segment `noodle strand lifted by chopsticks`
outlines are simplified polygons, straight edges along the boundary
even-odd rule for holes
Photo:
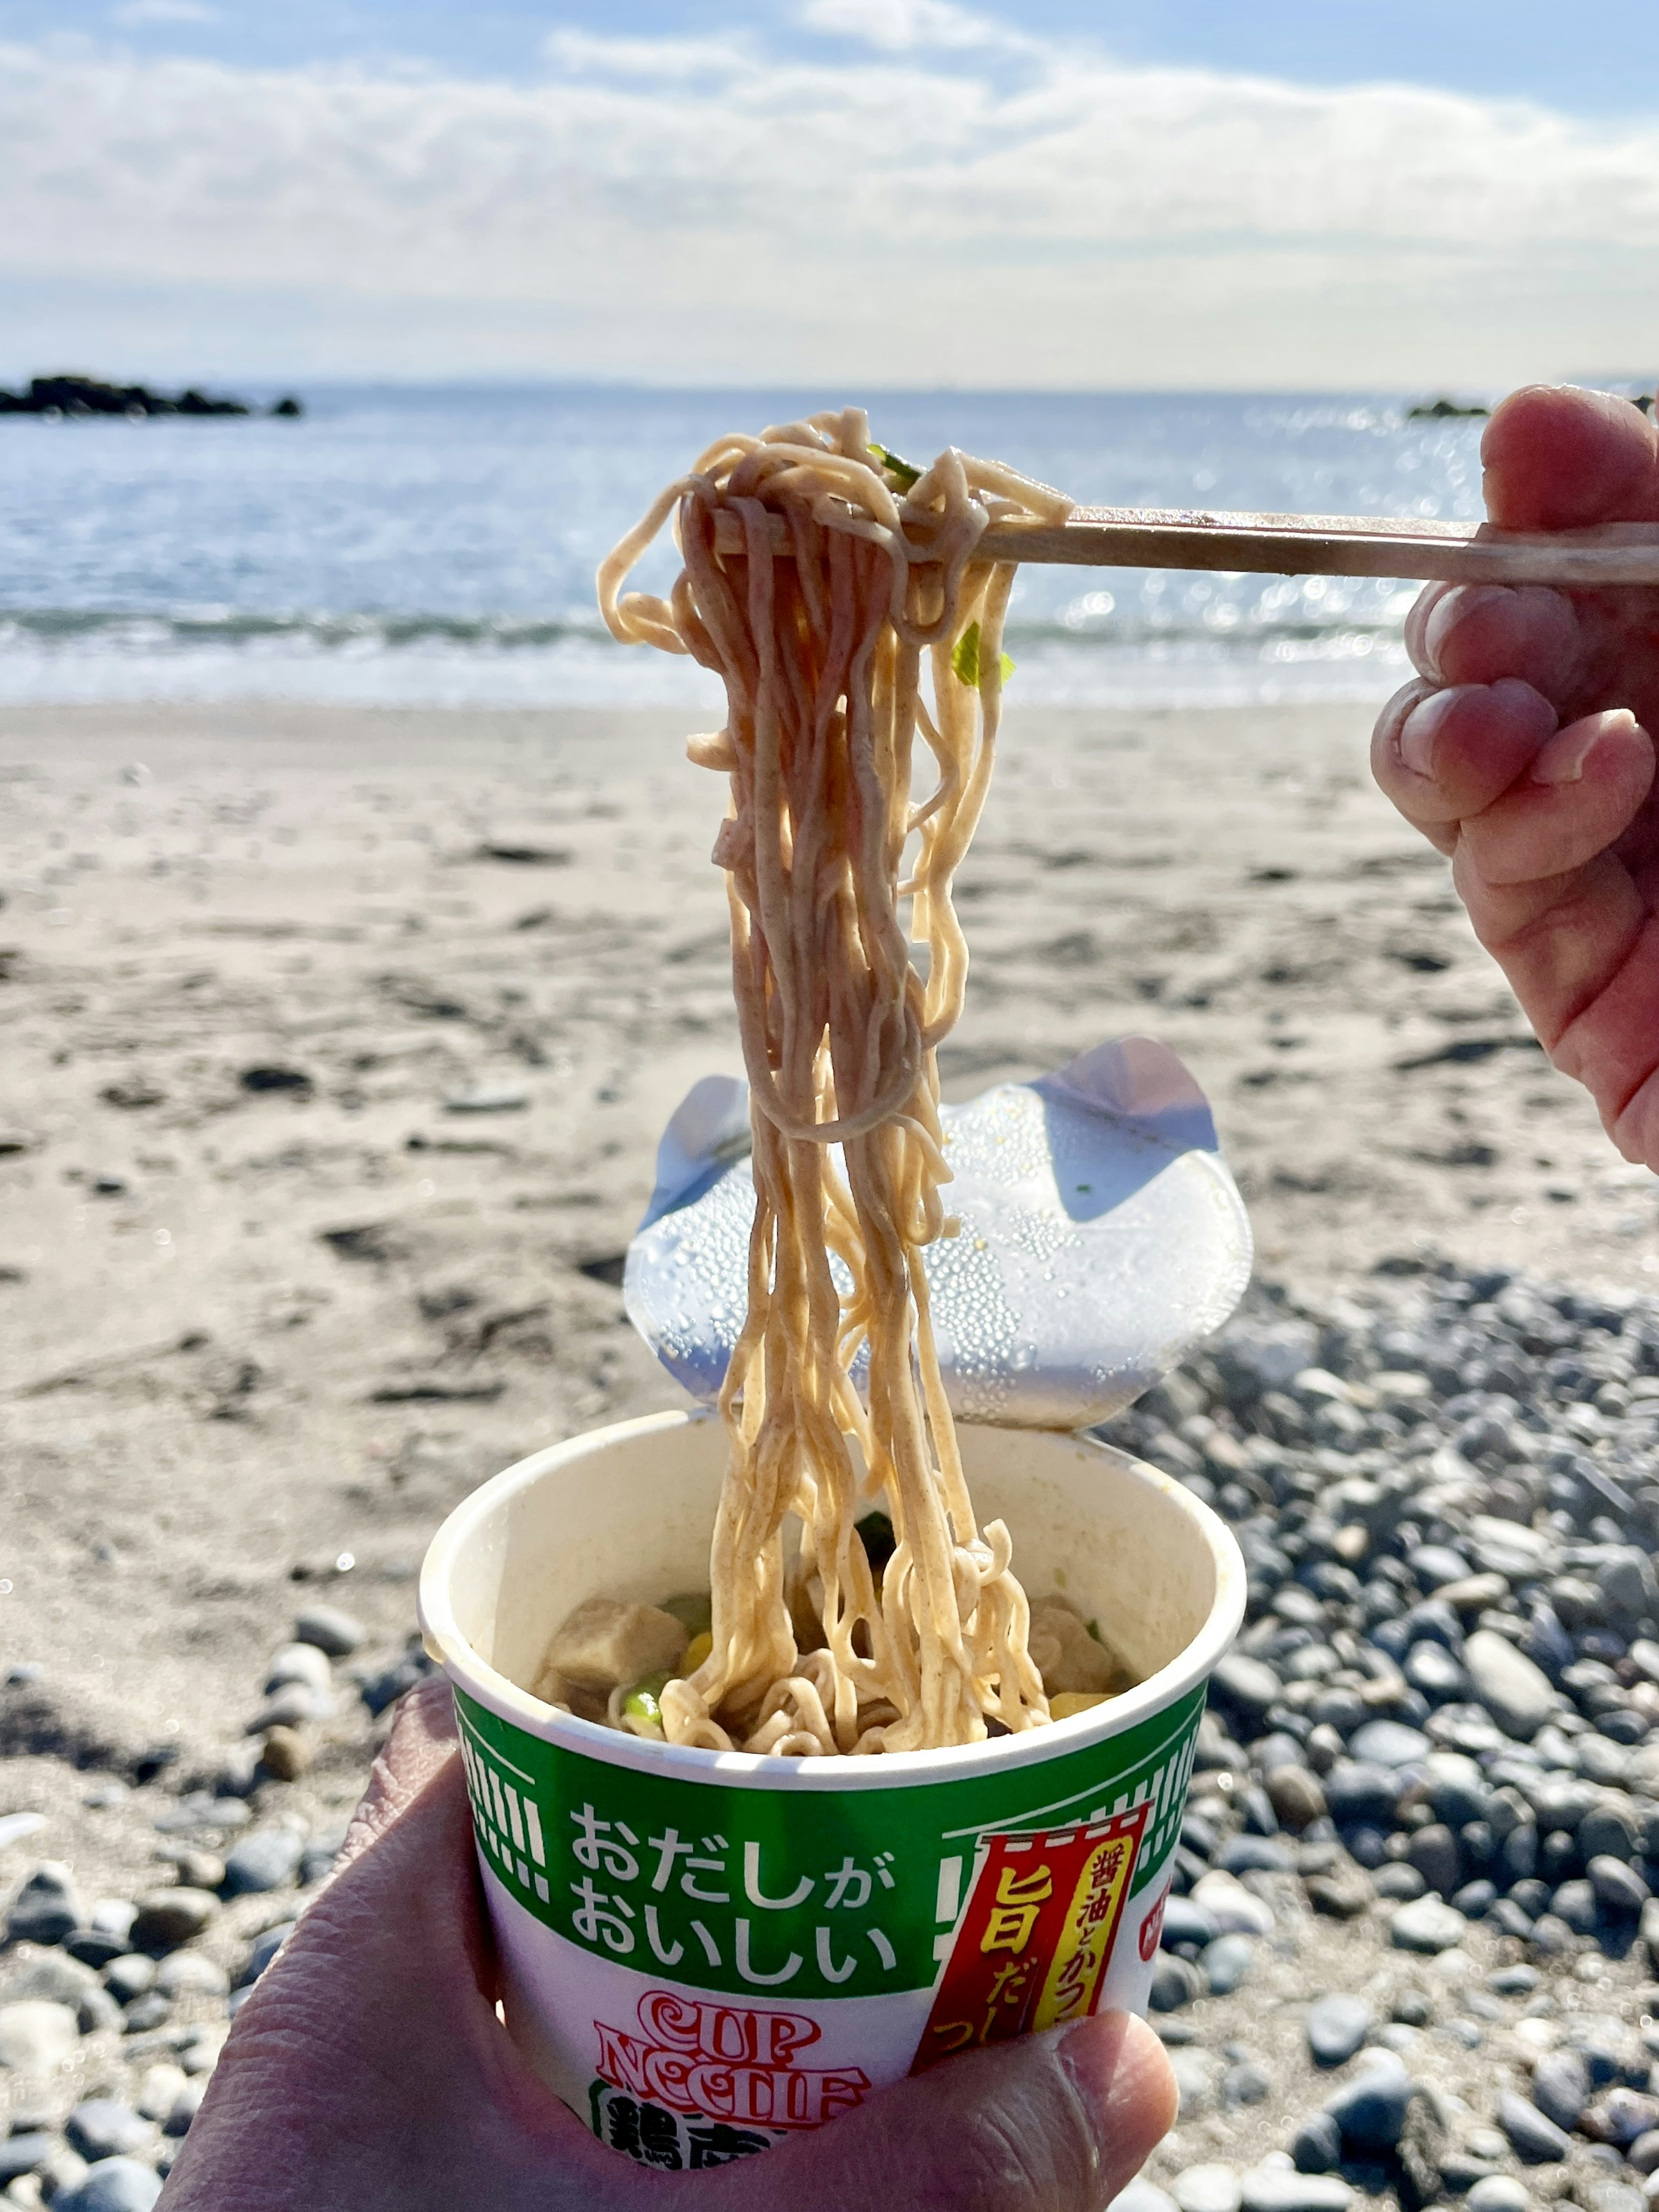
[[[731,804],[713,853],[729,884],[734,988],[750,1092],[756,1208],[748,1260],[748,1309],[720,1395],[732,1451],[711,1545],[712,1650],[702,1667],[661,1693],[664,1733],[677,1744],[807,1755],[920,1749],[981,1741],[992,1720],[1015,1732],[1048,1721],[1042,1680],[1027,1652],[1028,1609],[1001,1522],[977,1528],[939,1370],[921,1249],[948,1232],[935,1050],[962,1009],[968,956],[950,894],[987,793],[1000,708],[1002,624],[1014,570],[975,557],[988,521],[1021,513],[1063,520],[1071,502],[1006,469],[948,451],[919,476],[870,447],[864,412],[853,409],[717,442],[662,496],[599,569],[600,608],[617,638],[690,654],[725,682],[726,730],[690,742],[691,757],[730,775]],[[646,546],[675,513],[684,566],[667,601],[621,588]],[[878,1505],[890,1515],[896,1547],[878,1582],[855,1523]],[[912,808],[913,750],[919,732],[936,766],[935,788]],[[971,624],[978,623],[976,684],[953,667]],[[786,1522],[801,1522],[799,1554],[786,1565]],[[741,552],[716,539],[720,516],[736,523]],[[869,1376],[862,1400],[850,1370],[866,1346]],[[910,961],[911,940],[928,949],[925,985]],[[773,531],[781,520],[789,557],[775,556]],[[921,696],[926,656],[934,711]],[[832,1254],[852,1285],[837,1291]]]

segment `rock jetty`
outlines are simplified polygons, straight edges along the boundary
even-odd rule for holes
[[[77,374],[60,374],[33,378],[23,392],[0,389],[0,414],[32,415],[54,420],[116,416],[138,421],[151,416],[246,417],[264,411],[279,418],[294,419],[303,416],[303,403],[291,395],[283,396],[265,410],[230,397],[215,398],[191,386],[175,394],[164,393],[141,384],[121,386]]]

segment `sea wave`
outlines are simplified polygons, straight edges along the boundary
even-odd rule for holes
[[[618,647],[594,616],[270,612],[198,606],[161,612],[80,607],[14,610],[0,621],[0,703],[260,698],[405,706],[717,706],[715,679],[689,661]],[[1366,697],[1392,690],[1406,672],[1399,612],[1392,605],[1357,621],[1351,608],[1297,605],[1293,617],[1252,605],[1108,610],[1097,592],[1090,608],[1011,623],[1006,641],[1018,672],[1011,701],[1038,704],[1242,703],[1279,697]]]

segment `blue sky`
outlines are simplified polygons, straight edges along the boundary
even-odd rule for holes
[[[1650,372],[1659,361],[1659,56],[1650,0],[1601,0],[1593,13],[1524,0],[1022,0],[1018,9],[944,0],[596,0],[561,7],[324,0],[0,0],[0,378],[71,361],[128,376],[556,376],[674,381],[1084,386],[1495,387],[1530,376]]]
[[[1598,0],[1593,11],[1562,7],[1557,0],[1022,0],[1018,9],[989,10],[1032,33],[1085,39],[1130,61],[1203,65],[1324,87],[1390,78],[1488,96],[1531,98],[1579,116],[1628,115],[1659,107],[1659,29],[1650,0]],[[33,40],[67,32],[125,40],[143,52],[206,53],[243,64],[283,66],[316,61],[415,59],[449,70],[524,78],[537,74],[546,34],[562,25],[607,34],[683,37],[740,27],[788,52],[814,46],[777,0],[595,0],[579,6],[454,5],[454,1],[291,0],[278,9],[227,0],[0,0],[0,37]]]

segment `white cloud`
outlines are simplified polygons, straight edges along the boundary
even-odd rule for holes
[[[942,0],[804,0],[799,18],[805,27],[827,33],[854,37],[884,51],[898,52],[929,47],[940,49],[1016,46],[1023,48],[1030,43],[995,21]]]
[[[110,11],[112,21],[124,27],[154,25],[204,24],[219,21],[220,10],[201,0],[123,0]]]
[[[549,79],[535,86],[325,70],[281,71],[19,45],[0,47],[0,266],[28,279],[222,293],[232,323],[253,299],[302,298],[312,331],[338,331],[342,366],[427,371],[484,366],[673,380],[811,378],[832,385],[1480,381],[1659,356],[1650,243],[1659,216],[1659,125],[1589,127],[1543,110],[1396,85],[1316,90],[1197,70],[1127,68],[1086,50],[1036,50],[1011,71],[996,25],[935,0],[807,0],[814,27],[855,33],[872,50],[855,61],[782,59],[741,40],[615,40],[567,31],[549,43]]]

